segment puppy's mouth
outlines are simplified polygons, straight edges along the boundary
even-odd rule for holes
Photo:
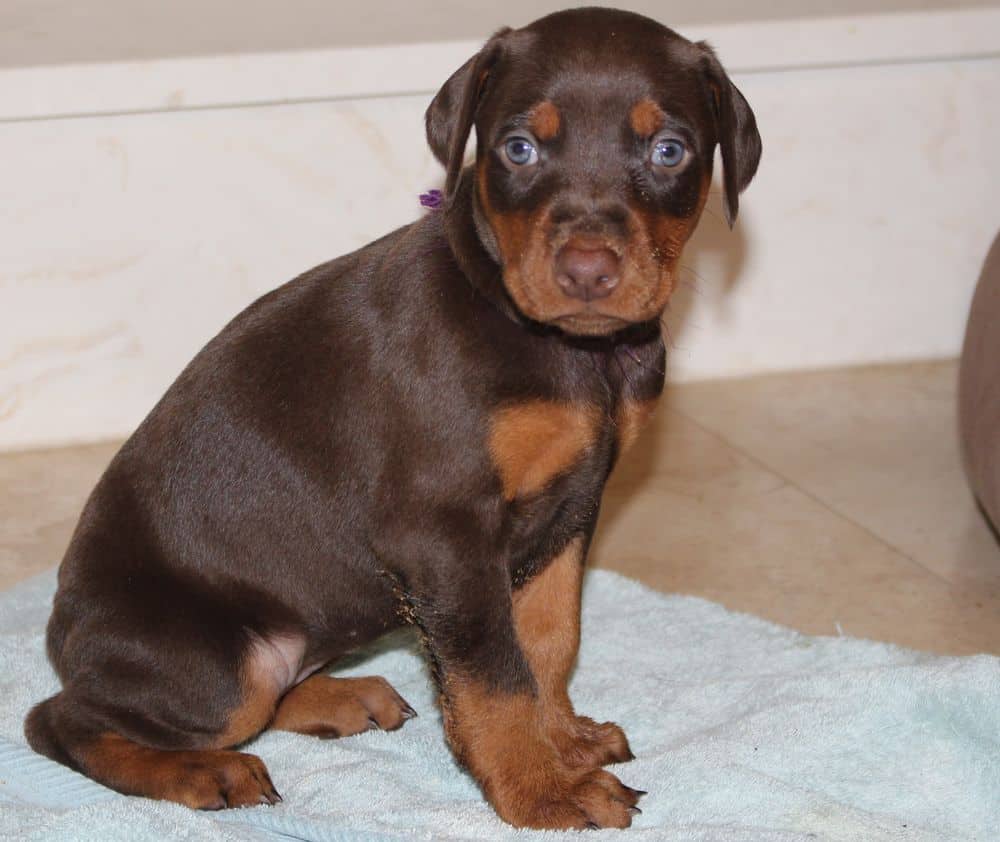
[[[551,239],[537,238],[534,246],[519,262],[505,267],[504,278],[509,291],[523,313],[534,320],[554,326],[571,335],[592,337],[607,336],[636,324],[657,318],[665,305],[671,287],[670,274],[638,243],[623,238],[578,233]]]

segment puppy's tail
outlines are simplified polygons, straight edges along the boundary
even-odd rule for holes
[[[59,734],[59,723],[64,693],[59,693],[33,707],[26,717],[24,731],[28,743],[34,751],[71,768],[78,769],[78,765],[74,762]]]

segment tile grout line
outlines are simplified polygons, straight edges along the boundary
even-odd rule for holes
[[[812,491],[804,487],[798,482],[786,476],[784,472],[773,467],[761,458],[734,442],[724,434],[675,406],[670,409],[697,427],[705,433],[724,443],[756,466],[780,478],[788,485],[796,489],[811,501],[860,530],[883,546],[947,586],[951,592],[958,586],[937,572],[929,568],[864,524],[859,522],[852,516],[839,510]]]

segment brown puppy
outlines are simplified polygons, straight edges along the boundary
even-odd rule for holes
[[[658,319],[675,283],[678,260],[704,206],[716,144],[721,147],[729,219],[757,166],[761,147],[752,112],[706,45],[692,43],[646,18],[601,8],[556,13],[522,29],[501,31],[447,81],[426,112],[429,144],[447,168],[446,208],[276,289],[243,312],[195,358],[111,463],[84,510],[60,571],[47,647],[64,689],[32,710],[25,729],[33,748],[120,791],[211,809],[276,801],[278,796],[260,759],[231,749],[270,727],[329,737],[401,726],[413,711],[383,679],[335,679],[318,672],[346,652],[405,622],[419,627],[439,685],[448,741],[501,817],[516,825],[545,828],[628,827],[639,795],[601,767],[632,757],[622,730],[575,714],[566,689],[579,642],[580,577],[605,481],[620,451],[632,441],[663,387],[664,351]],[[464,147],[474,125],[478,142],[475,166],[463,169]]]

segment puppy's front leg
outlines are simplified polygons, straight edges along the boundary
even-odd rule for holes
[[[557,717],[548,679],[537,679],[517,636],[508,570],[502,563],[473,568],[467,563],[437,576],[434,588],[415,595],[412,604],[439,674],[446,735],[457,758],[469,770],[500,817],[516,826],[539,828],[629,827],[638,793],[624,786],[615,776],[599,768],[584,768],[567,761],[557,741],[553,723]]]
[[[586,542],[581,536],[571,542],[539,572],[512,594],[513,616],[519,644],[530,665],[539,695],[542,710],[548,721],[550,734],[566,763],[581,768],[592,768],[631,760],[633,756],[624,732],[612,722],[598,723],[588,717],[576,715],[568,692],[568,684],[579,649],[581,594]]]

